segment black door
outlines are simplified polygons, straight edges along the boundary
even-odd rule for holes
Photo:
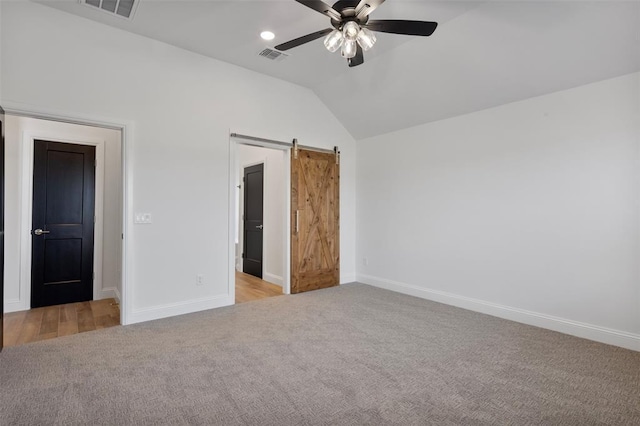
[[[4,217],[5,180],[4,169],[5,155],[4,132],[4,111],[0,106],[0,352],[3,347],[3,321],[4,299]]]
[[[262,278],[263,244],[263,180],[264,166],[262,164],[244,168],[244,209],[243,264],[243,272],[257,277]]]
[[[93,290],[94,221],[95,199],[95,147],[51,142],[36,140],[35,144],[34,157],[33,212],[32,225],[32,285],[31,308],[37,307],[92,300]]]

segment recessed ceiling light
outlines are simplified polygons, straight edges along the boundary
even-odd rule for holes
[[[275,34],[273,32],[269,31],[263,31],[260,35],[262,39],[269,41],[274,39],[275,38]]]

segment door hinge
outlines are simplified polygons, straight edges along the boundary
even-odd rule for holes
[[[92,275],[92,280],[95,281],[95,272],[93,272]]]
[[[241,256],[242,259],[246,258],[245,257],[245,253],[243,252]]]
[[[97,223],[97,216],[94,216],[94,224]]]
[[[293,145],[294,159],[297,159],[298,157],[298,140],[294,138],[293,141]]]

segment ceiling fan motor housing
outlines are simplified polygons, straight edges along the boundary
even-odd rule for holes
[[[344,24],[350,21],[354,21],[360,25],[366,24],[369,20],[369,16],[367,15],[361,18],[357,18],[356,8],[359,2],[358,0],[342,0],[337,2],[332,6],[334,10],[338,11],[341,15],[341,19],[331,19],[331,23],[334,28],[341,30]],[[368,5],[364,6],[368,8]]]

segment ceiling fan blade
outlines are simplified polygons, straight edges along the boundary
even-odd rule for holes
[[[348,66],[350,67],[354,67],[360,65],[364,63],[364,59],[363,50],[358,44],[356,55],[355,57],[348,59]]]
[[[324,36],[328,34],[334,30],[333,28],[327,28],[292,40],[278,45],[274,48],[280,51],[285,51],[290,49],[301,45],[315,40]]]
[[[295,1],[329,17],[336,20],[341,20],[341,14],[330,6],[320,0],[295,0]]]
[[[381,5],[386,0],[361,0],[359,4],[356,7],[356,15],[359,20],[367,16],[374,11],[377,7]]]
[[[397,34],[420,36],[430,36],[435,30],[438,24],[436,22],[403,20],[374,20],[362,25],[368,29],[374,31]]]

